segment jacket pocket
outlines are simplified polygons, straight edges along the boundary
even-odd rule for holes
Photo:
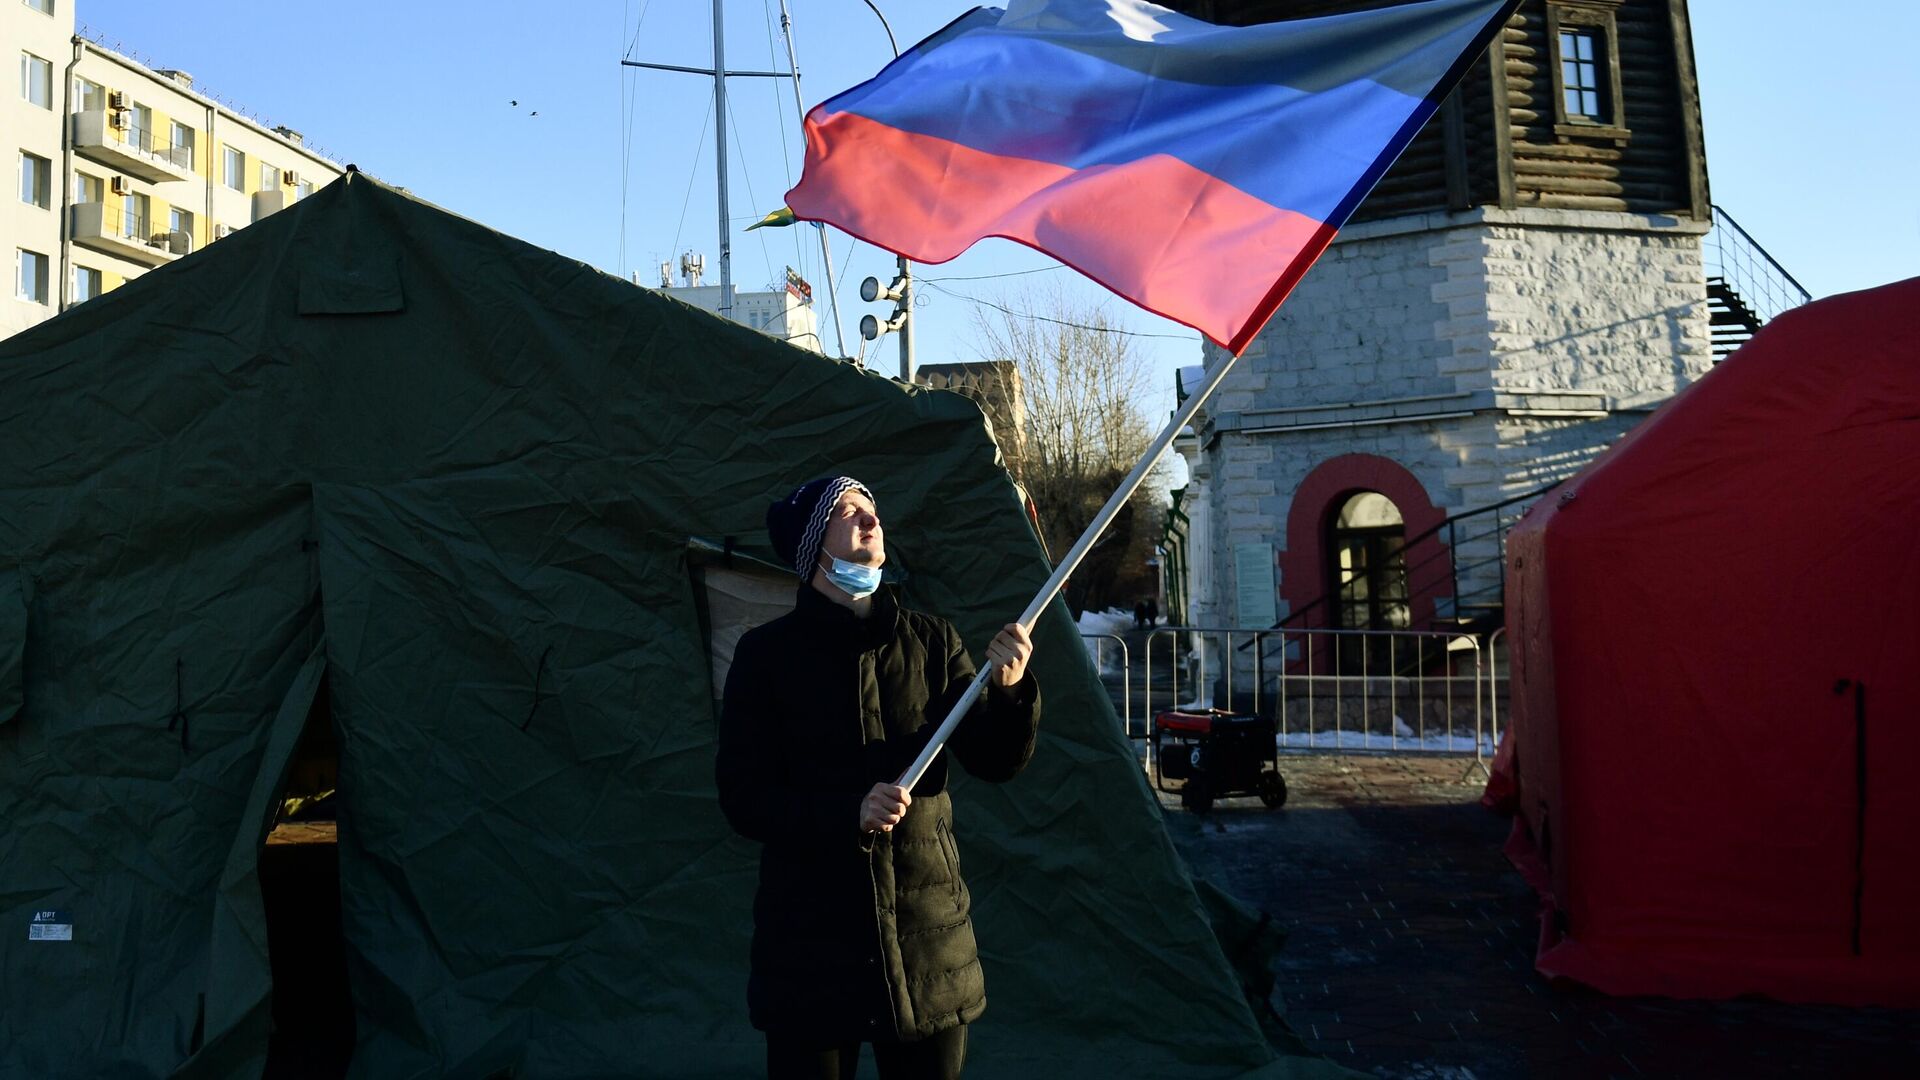
[[[937,833],[941,854],[944,861],[950,893],[955,910],[959,912],[962,902],[963,890],[956,843],[951,831],[950,823],[942,820],[937,827]]]

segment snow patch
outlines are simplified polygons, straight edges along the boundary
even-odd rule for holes
[[[1423,737],[1417,736],[1396,717],[1395,736],[1350,730],[1313,732],[1295,731],[1276,735],[1276,745],[1283,749],[1349,749],[1471,753],[1476,749],[1476,740],[1471,735],[1430,733]],[[1481,741],[1481,748],[1490,754],[1494,749],[1493,739],[1488,738]]]

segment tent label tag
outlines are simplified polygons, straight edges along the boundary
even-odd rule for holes
[[[35,911],[29,930],[28,941],[71,941],[73,937],[73,926],[70,918],[65,912],[50,910]]]

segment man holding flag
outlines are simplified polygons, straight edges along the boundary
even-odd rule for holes
[[[912,725],[920,750],[893,785],[875,784],[861,806],[861,829],[915,822],[914,787],[944,788],[942,750],[949,740],[972,772],[985,742],[988,775],[1007,763],[1008,693],[1026,662],[1024,636],[1178,432],[1188,424],[1334,235],[1515,12],[1522,0],[1436,0],[1244,28],[1215,26],[1142,0],[1013,0],[1007,9],[975,8],[910,50],[876,76],[808,113],[806,172],[787,198],[792,218],[825,222],[909,258],[943,263],[985,236],[1007,237],[1052,255],[1139,305],[1194,327],[1226,349],[1018,618],[995,642],[987,661],[932,731]],[[802,800],[791,815],[742,815],[751,774],[740,769],[750,729],[736,716],[722,723],[720,781],[723,806],[740,831],[817,829],[844,840],[845,799]],[[891,870],[817,911],[886,912],[893,900],[934,887]],[[806,863],[772,859],[769,845],[755,919],[794,918],[778,904]],[[883,1075],[957,1076],[965,1035],[958,1045],[911,1063],[882,1057]],[[770,689],[743,675],[738,658],[729,679],[726,707]],[[815,1075],[852,1075],[852,1055],[810,1058]],[[861,948],[819,951],[822,968],[857,963]],[[947,691],[965,681],[966,657],[949,652]],[[978,979],[977,959],[970,971],[919,977],[927,988],[949,979]],[[770,1032],[769,1065],[804,1068],[801,1057],[782,1057]],[[828,571],[803,560],[797,571],[845,590]],[[936,823],[932,837],[914,837],[950,853],[951,834]],[[992,721],[961,723],[984,694]],[[889,976],[892,1001],[911,1005],[911,994]],[[755,936],[755,980],[760,979],[762,946]],[[965,1005],[952,1015],[969,1021],[979,1008]],[[770,512],[776,549],[788,552]],[[793,880],[769,887],[775,870]],[[903,1040],[928,1033],[901,1026]],[[894,956],[882,931],[882,960]],[[965,1030],[942,1019],[936,1031]],[[796,694],[793,708],[816,708]]]
[[[904,607],[880,582],[885,538],[872,493],[854,478],[839,476],[812,481],[769,507],[766,520],[773,547],[801,579],[795,610],[747,633],[738,644],[724,690],[716,779],[723,811],[738,833],[762,844],[748,995],[751,1019],[767,1036],[769,1074],[774,1077],[852,1077],[862,1043],[870,1043],[882,1077],[958,1077],[965,1056],[966,1029],[985,1009],[985,991],[954,834],[944,758],[913,794],[895,781],[974,678],[973,666],[951,623]],[[993,782],[1010,780],[1033,753],[1039,715],[1039,690],[1025,666],[1033,648],[1023,626],[1005,627],[988,646],[993,688],[953,733],[951,748],[971,776]]]

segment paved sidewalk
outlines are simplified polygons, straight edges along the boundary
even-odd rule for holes
[[[1268,812],[1254,799],[1227,799],[1204,821],[1180,810],[1175,797],[1162,795],[1169,829],[1198,872],[1274,916],[1290,934],[1278,974],[1290,1024],[1308,1047],[1348,1066],[1388,1078],[1461,1078],[1699,1076],[1920,1077],[1920,1013],[1785,1005],[1755,1001],[1713,1003],[1610,998],[1578,988],[1554,988],[1532,970],[1537,900],[1499,852],[1509,823],[1477,806],[1481,775],[1462,780],[1471,759],[1349,756],[1287,756],[1281,762],[1293,793],[1285,809]]]

